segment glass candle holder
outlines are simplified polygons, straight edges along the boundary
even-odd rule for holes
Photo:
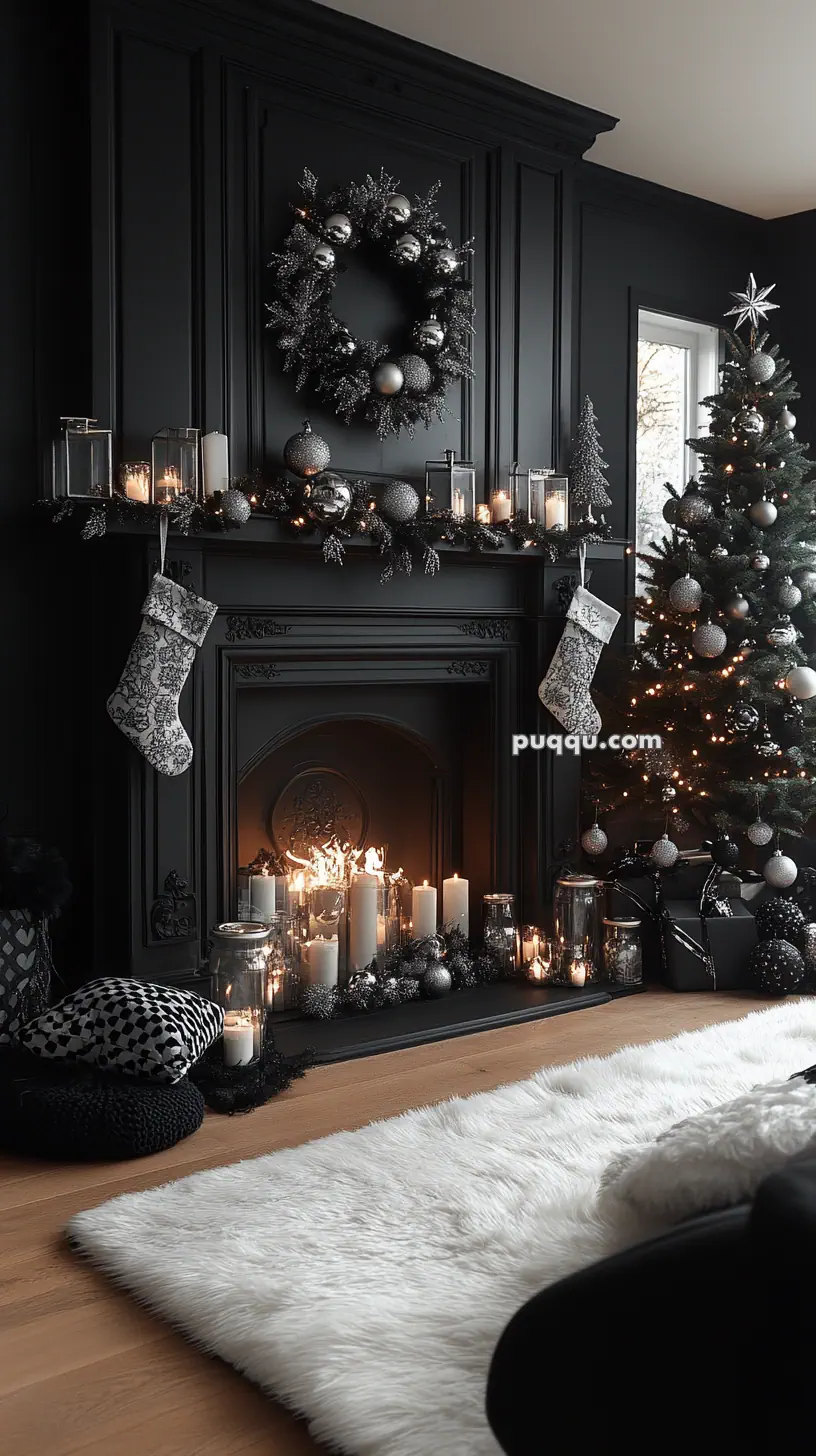
[[[260,866],[239,867],[237,878],[238,920],[260,923],[269,923],[270,917],[277,915],[286,915],[289,911],[289,875],[277,874],[267,865]]]
[[[295,967],[291,921],[288,915],[278,914],[272,916],[267,926],[266,951],[266,988],[265,1001],[268,1012],[276,1013],[292,1009],[297,1004],[299,989],[299,980]]]
[[[536,932],[534,953],[529,958],[523,949],[524,972],[527,979],[534,984],[544,984],[552,982],[555,974],[555,958],[552,938],[541,936]],[[525,927],[524,937],[528,930],[536,929],[533,927]]]
[[[554,898],[554,935],[556,951],[556,980],[559,985],[581,985],[603,979],[601,955],[601,918],[604,891],[602,881],[591,875],[571,874],[557,879]]]
[[[477,505],[476,510],[476,520],[478,524],[488,526],[490,525],[492,520],[490,503],[482,502]]]
[[[532,469],[528,472],[529,480],[530,514],[533,521],[549,530],[566,531],[568,524],[568,478],[556,475],[550,470]]]
[[[151,448],[151,470],[154,505],[171,505],[182,493],[191,495],[196,500],[199,495],[199,451],[200,431],[193,427],[165,427],[153,437]]]
[[[292,904],[291,918],[295,931],[294,940],[297,958],[296,970],[301,986],[316,985],[336,986],[344,984],[347,974],[347,891],[345,886],[317,886],[298,892],[291,898],[302,899],[302,904]]]
[[[211,932],[212,946],[209,959],[212,1000],[224,1008],[224,1027],[222,1043],[224,1065],[228,1067],[246,1066],[260,1061],[263,1053],[267,966],[267,928],[243,922],[228,922],[215,927]]]
[[[151,469],[150,462],[127,462],[122,464],[119,471],[119,492],[128,499],[148,506],[151,502]]]
[[[52,487],[54,496],[87,499],[111,498],[113,491],[112,446],[112,431],[96,428],[96,421],[88,417],[62,417],[60,436],[54,441],[52,457]]]
[[[448,449],[441,460],[428,460],[425,464],[425,506],[428,514],[449,510],[456,516],[474,519],[476,469],[470,461],[457,460],[455,450]]]
[[[380,875],[363,871],[351,875],[349,890],[347,964],[349,972],[365,969],[373,962],[383,968],[387,953],[400,944],[400,899],[397,886],[385,882]]]
[[[607,978],[615,984],[624,985],[639,985],[643,982],[641,923],[639,919],[631,920],[604,918],[603,965]]]
[[[493,490],[491,496],[491,521],[493,525],[509,522],[513,515],[515,508],[510,480],[507,485]]]
[[[485,947],[498,956],[504,975],[511,976],[517,971],[520,955],[518,928],[515,917],[515,895],[508,893],[496,893],[483,895],[483,931]]]

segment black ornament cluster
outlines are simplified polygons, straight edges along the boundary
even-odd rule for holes
[[[356,417],[373,423],[380,439],[445,417],[447,390],[458,381],[472,376],[473,297],[466,269],[472,243],[454,245],[435,208],[439,183],[424,196],[410,200],[400,193],[397,181],[385,173],[349,184],[325,198],[319,197],[317,178],[307,168],[300,184],[304,202],[294,207],[295,221],[282,246],[270,259],[274,288],[266,326],[275,331],[285,370],[294,373],[296,391],[308,389],[348,423]],[[385,262],[395,274],[414,320],[405,338],[392,347],[378,341],[359,338],[331,309],[334,290],[346,253],[358,248],[374,262]]]

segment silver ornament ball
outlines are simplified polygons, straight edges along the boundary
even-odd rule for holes
[[[695,528],[705,523],[711,518],[713,511],[711,503],[703,496],[694,490],[683,495],[677,503],[677,522],[684,528]]]
[[[413,354],[408,354],[400,357],[397,361],[397,366],[403,373],[405,393],[412,395],[420,395],[426,393],[432,382],[432,371],[426,360],[419,355]]]
[[[669,589],[668,598],[670,605],[676,610],[683,612],[693,612],[698,609],[702,601],[703,593],[701,585],[687,573],[685,576],[675,581]]]
[[[776,850],[767,861],[762,871],[765,881],[771,888],[779,890],[787,888],[794,883],[798,875],[798,868],[795,862],[789,857]]]
[[[234,524],[244,524],[250,517],[252,513],[250,504],[245,494],[240,489],[230,488],[221,496],[221,511],[224,519]]]
[[[772,355],[757,351],[749,358],[747,366],[747,373],[752,382],[763,384],[769,381],[776,372],[776,362]]]
[[[351,239],[352,227],[349,217],[342,213],[333,213],[326,220],[324,227],[325,234],[329,241],[337,245],[345,244]]]
[[[797,666],[790,671],[785,680],[786,690],[795,698],[803,701],[808,700],[816,696],[816,671],[806,666]]]
[[[581,837],[581,845],[585,853],[591,857],[599,856],[604,853],[608,845],[608,837],[596,822],[584,831]]]
[[[664,870],[671,869],[678,859],[679,853],[678,847],[669,839],[668,835],[664,833],[652,846],[650,857],[657,867]]]
[[[392,222],[406,224],[411,216],[412,210],[409,199],[403,195],[398,193],[390,195],[385,204],[385,210]]]
[[[767,634],[766,639],[769,645],[777,648],[792,646],[796,641],[797,634],[794,626],[786,616],[781,616]]]
[[[765,422],[762,415],[756,410],[752,408],[747,408],[740,411],[735,417],[733,421],[735,428],[747,436],[757,438],[765,431]]]
[[[765,553],[757,552],[750,559],[750,566],[753,570],[760,571],[766,571],[770,565],[770,559]]]
[[[661,802],[665,805],[671,804],[677,796],[677,791],[673,784],[666,784],[661,791]]]
[[[311,484],[307,508],[311,518],[321,524],[333,524],[341,522],[348,513],[352,503],[352,489],[342,477],[331,471],[325,471],[314,478]]]
[[[726,632],[714,622],[703,622],[698,625],[692,636],[692,648],[697,655],[706,658],[715,658],[721,655],[725,648],[727,640]]]
[[[776,505],[771,501],[762,499],[749,506],[748,515],[753,524],[762,529],[766,529],[775,523],[778,513]]]
[[[309,419],[303,422],[303,431],[289,438],[284,445],[283,453],[285,464],[295,475],[307,478],[317,474],[326,468],[331,459],[329,446],[321,437],[312,431]]]
[[[794,413],[785,406],[778,416],[777,423],[779,427],[785,430],[792,431],[795,427],[797,421]]]
[[[666,501],[662,510],[663,519],[670,524],[674,524],[677,519],[677,510],[679,502],[675,496],[671,495]]]
[[[774,832],[772,826],[765,822],[761,818],[757,818],[747,829],[747,837],[751,844],[758,847],[763,847],[772,841]]]
[[[333,249],[328,243],[318,243],[311,254],[313,264],[322,271],[328,271],[335,266],[335,254]]]
[[[434,254],[433,265],[436,272],[442,276],[447,277],[453,276],[459,267],[459,258],[453,249],[446,247],[442,247]]]
[[[414,336],[419,347],[426,349],[437,349],[443,344],[445,337],[445,332],[444,328],[435,315],[431,315],[428,319],[419,323],[415,328]]]
[[[809,567],[798,568],[795,574],[795,580],[805,598],[810,600],[816,593],[816,569]]]
[[[419,494],[410,483],[398,479],[387,484],[382,491],[379,498],[379,509],[382,515],[396,524],[402,524],[414,519],[418,512],[420,504]]]
[[[781,581],[777,590],[777,603],[787,612],[797,607],[802,601],[802,592],[790,576],[785,576]]]
[[[390,361],[383,361],[374,368],[372,376],[374,386],[378,393],[388,396],[397,394],[403,388],[404,378],[402,372],[398,365]]]
[[[710,560],[714,561],[718,561],[727,559],[729,555],[728,549],[721,545],[714,547],[710,553]]]
[[[421,253],[421,241],[413,234],[405,232],[395,243],[393,249],[393,255],[398,262],[405,265],[415,264],[419,260]]]
[[[747,617],[750,613],[750,605],[747,599],[740,594],[737,594],[726,603],[725,609],[729,617],[736,620],[743,619]]]
[[[452,975],[445,966],[441,964],[429,966],[422,978],[422,987],[425,995],[435,1000],[446,995],[452,990]]]

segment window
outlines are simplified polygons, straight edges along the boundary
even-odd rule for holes
[[[638,551],[648,550],[650,540],[662,538],[667,528],[662,514],[667,495],[663,485],[668,481],[680,491],[697,470],[697,458],[685,443],[687,438],[699,436],[708,429],[708,412],[700,407],[699,400],[718,391],[719,329],[641,308],[638,318],[636,481],[636,542]]]

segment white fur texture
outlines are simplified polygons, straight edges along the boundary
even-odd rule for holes
[[[492,1351],[508,1318],[537,1290],[651,1232],[650,1224],[618,1199],[601,1209],[596,1196],[605,1166],[623,1149],[648,1143],[672,1123],[747,1092],[759,1082],[782,1079],[816,1062],[816,1001],[801,1001],[667,1041],[543,1071],[524,1082],[428,1108],[238,1165],[204,1172],[147,1192],[124,1195],[72,1219],[68,1230],[96,1264],[203,1345],[308,1418],[314,1437],[355,1456],[494,1456],[498,1449],[484,1418],[485,1383]],[[542,1353],[542,1393],[557,1376],[558,1333]],[[540,1022],[541,1045],[558,1046],[558,1018]]]
[[[717,1208],[732,1205],[752,1196],[763,1178],[784,1166],[792,1158],[816,1151],[816,1086],[798,1078],[761,1086],[736,1099],[679,1122],[644,1148],[629,1148],[612,1161],[601,1180],[601,1197],[619,1197],[637,1210],[663,1221],[673,1222]]]

